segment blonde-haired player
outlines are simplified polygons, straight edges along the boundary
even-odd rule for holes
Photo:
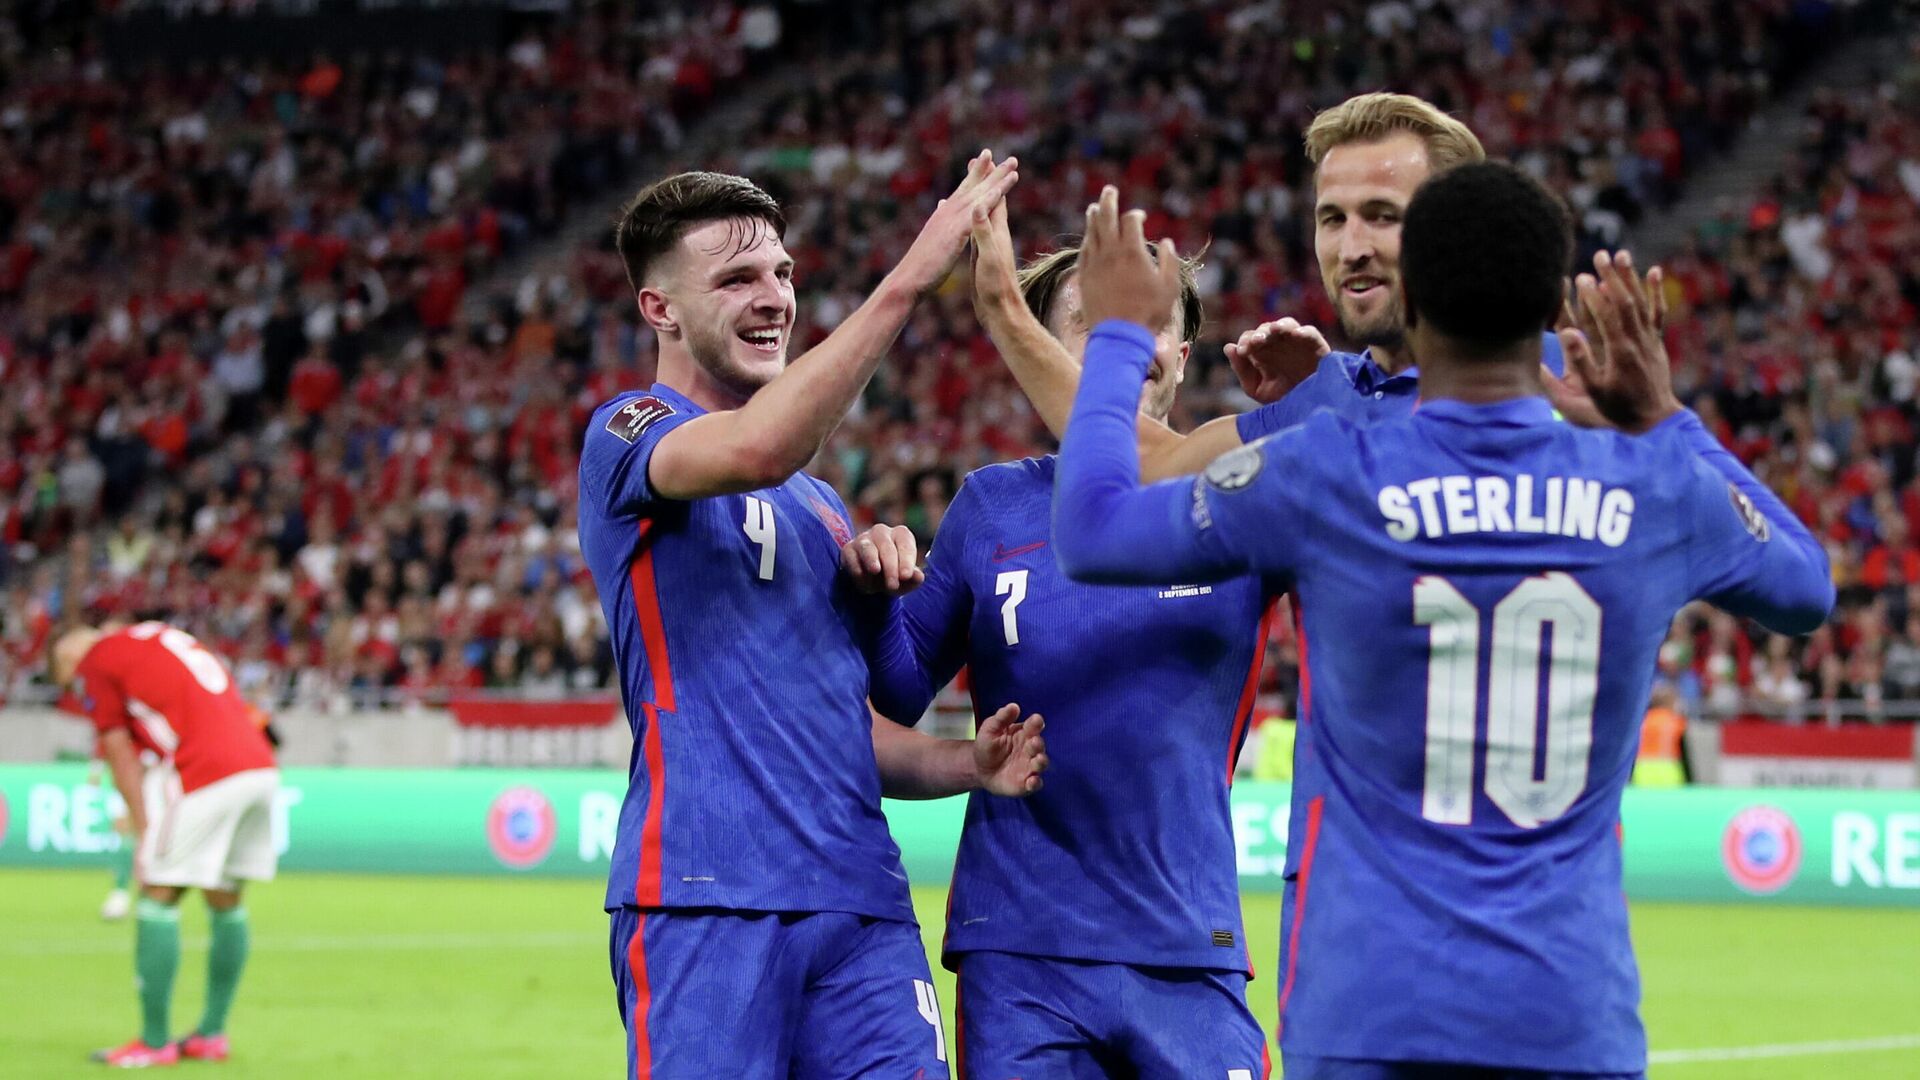
[[[1318,330],[1285,317],[1248,330],[1224,350],[1247,392],[1264,405],[1247,413],[1215,419],[1184,435],[1143,414],[1139,423],[1142,478],[1147,481],[1199,472],[1217,456],[1263,435],[1295,425],[1323,407],[1362,422],[1406,416],[1418,397],[1418,372],[1405,345],[1405,303],[1400,280],[1400,222],[1415,190],[1431,175],[1487,157],[1479,139],[1461,122],[1420,98],[1394,92],[1357,95],[1316,115],[1305,136],[1307,158],[1315,165],[1313,214],[1315,251],[1322,282],[1346,338],[1360,353],[1331,352]],[[1007,257],[980,260],[975,272],[1002,273],[1007,279],[977,287],[976,308],[1007,363],[1051,431],[1063,435],[1078,381],[1079,363],[1029,312],[1011,278],[1011,244],[1002,207],[975,230],[976,244],[1004,246]],[[1542,360],[1554,374],[1563,374],[1564,362],[1557,339],[1545,335]]]

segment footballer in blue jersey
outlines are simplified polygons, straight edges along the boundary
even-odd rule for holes
[[[1030,790],[1044,761],[1035,735],[1003,714],[970,742],[932,739],[869,713],[862,625],[876,617],[840,569],[841,546],[852,537],[843,503],[829,486],[801,472],[867,381],[918,299],[939,284],[964,247],[973,210],[996,205],[1016,179],[1015,163],[981,155],[869,301],[791,367],[784,358],[796,308],[780,206],[748,180],[710,173],[681,173],[643,189],[624,212],[617,236],[641,316],[659,339],[658,383],[609,400],[591,415],[579,469],[579,534],[610,628],[635,746],[609,876],[610,954],[632,1078],[947,1077],[946,1038],[898,853],[881,812],[881,796],[934,797],[982,788],[1016,794]]]
[[[1248,728],[1273,599],[1254,575],[1204,585],[1107,588],[1066,581],[1048,545],[1056,459],[1049,457],[989,465],[968,475],[940,524],[921,588],[897,602],[873,661],[872,700],[882,714],[911,725],[964,665],[978,716],[985,717],[1011,701],[1046,716],[1051,767],[1045,789],[1022,801],[976,796],[970,800],[950,892],[943,960],[957,975],[957,1051],[963,1074],[987,1078],[1098,1076],[1254,1077],[1265,1074],[1266,1038],[1245,1002],[1248,971],[1229,796],[1236,759]],[[1200,320],[1199,296],[1189,271],[1172,321],[1155,339],[1155,355],[1138,396],[1143,413],[1163,419],[1171,409]],[[1085,337],[1071,246],[1021,271],[1018,284],[1035,313],[1063,342]],[[990,237],[977,247],[975,282],[1014,275],[1014,256],[1002,213]]]
[[[1361,352],[1332,352],[1316,330],[1287,317],[1254,327],[1226,346],[1225,355],[1259,408],[1210,421],[1182,436],[1148,414],[1139,420],[1142,477],[1148,481],[1198,472],[1220,454],[1325,410],[1361,425],[1409,416],[1419,400],[1419,370],[1406,346],[1400,271],[1399,224],[1417,186],[1438,169],[1484,159],[1484,150],[1469,129],[1423,100],[1402,94],[1368,92],[1318,114],[1307,135],[1307,155],[1315,165],[1315,251],[1324,286],[1345,338]],[[1079,374],[1075,359],[1028,312],[1008,274],[982,275],[976,265],[976,309],[1038,412],[1057,435],[1062,433]],[[1555,375],[1565,374],[1560,341],[1551,333],[1541,334],[1541,362]],[[992,251],[992,230],[975,227],[975,250]],[[1313,731],[1299,728],[1294,755],[1309,753]],[[1298,872],[1298,845],[1289,849],[1286,875]],[[1292,607],[1297,628],[1300,606]]]
[[[1398,232],[1405,209],[1420,183],[1438,170],[1485,159],[1484,149],[1469,129],[1424,100],[1403,94],[1367,92],[1317,114],[1306,135],[1306,155],[1314,165],[1314,247],[1323,286],[1346,340],[1360,352],[1331,352],[1318,331],[1289,317],[1263,323],[1226,345],[1225,354],[1245,390],[1261,406],[1236,416],[1219,417],[1183,434],[1148,416],[1138,422],[1142,477],[1147,481],[1197,473],[1220,454],[1261,436],[1296,424],[1323,408],[1362,423],[1408,415],[1418,397],[1419,373],[1406,346]],[[1015,289],[1003,284],[976,299],[975,306],[1035,409],[1056,436],[1063,434],[1080,372],[1074,357],[1028,314]],[[1563,371],[1558,341],[1545,334],[1541,361],[1557,374]],[[976,227],[976,246],[984,242],[986,229]]]
[[[1253,572],[1291,580],[1304,606],[1313,687],[1302,723],[1317,734],[1295,766],[1306,809],[1291,831],[1301,862],[1285,898],[1280,1041],[1290,1080],[1643,1076],[1647,1058],[1615,831],[1661,642],[1680,607],[1702,598],[1784,633],[1808,633],[1828,616],[1834,593],[1824,552],[1802,524],[1675,400],[1651,301],[1627,257],[1602,255],[1577,284],[1581,330],[1563,338],[1577,380],[1541,379],[1538,335],[1558,312],[1572,229],[1560,201],[1511,166],[1474,164],[1440,173],[1411,200],[1402,237],[1409,345],[1424,367],[1421,408],[1410,418],[1362,427],[1328,413],[1221,457],[1196,480],[1140,487],[1132,385],[1152,356],[1152,333],[1179,284],[1147,258],[1137,211],[1121,219],[1110,188],[1091,220],[1081,269],[1093,331],[1056,485],[1054,548],[1070,577],[1100,583],[1221,580]],[[1178,256],[1163,242],[1160,267]]]

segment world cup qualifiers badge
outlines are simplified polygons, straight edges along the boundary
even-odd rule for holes
[[[556,815],[551,802],[537,789],[530,787],[515,787],[502,792],[493,802],[487,815],[487,835],[492,851],[503,864],[514,869],[529,869],[543,862],[551,851],[557,832]]]
[[[1730,878],[1742,890],[1759,896],[1778,892],[1793,881],[1801,865],[1803,840],[1792,818],[1785,812],[1772,806],[1756,805],[1743,810],[1730,821],[1723,834],[1722,851],[1724,864]]]

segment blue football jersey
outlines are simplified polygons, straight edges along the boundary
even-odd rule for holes
[[[856,635],[859,602],[840,578],[839,548],[850,536],[844,506],[832,487],[803,474],[756,492],[683,501],[658,497],[648,482],[649,455],[665,434],[705,411],[662,384],[602,404],[589,422],[579,473],[579,535],[608,623],[635,745],[606,894],[608,911],[624,905],[772,911],[838,911],[906,921],[913,918],[906,880],[884,818],[866,698],[869,672]]]
[[[1279,400],[1238,415],[1235,423],[1243,442],[1251,442],[1302,423],[1317,412],[1329,412],[1362,426],[1411,416],[1419,404],[1419,368],[1413,365],[1391,375],[1378,366],[1369,350],[1359,354],[1333,352],[1322,358],[1316,371]],[[1542,364],[1557,375],[1565,375],[1565,360],[1560,341],[1554,333],[1542,333]],[[1290,879],[1297,871],[1301,848],[1293,844],[1287,849],[1285,872]],[[1314,732],[1303,727],[1297,734],[1296,757],[1308,753],[1298,742],[1311,742]],[[1292,809],[1297,815],[1303,808],[1297,799]],[[1298,628],[1299,609],[1293,613]]]
[[[951,889],[944,953],[951,967],[958,954],[986,950],[1092,961],[1247,971],[1229,797],[1234,764],[1249,725],[1270,604],[1261,583],[1251,575],[1209,584],[1127,587],[1078,585],[1062,576],[1048,541],[1055,458],[992,465],[969,474],[939,527],[922,587],[898,603],[873,661],[873,700],[878,711],[902,723],[916,723],[937,691],[966,664],[977,715],[985,717],[1011,701],[1045,718],[1050,764],[1042,790],[1021,800],[974,793],[969,802]]]
[[[1302,423],[1315,412],[1325,409],[1362,425],[1411,415],[1418,401],[1419,386],[1417,365],[1390,375],[1378,366],[1369,350],[1360,354],[1332,352],[1322,358],[1316,370],[1279,400],[1242,413],[1235,420],[1243,443]],[[1565,376],[1565,361],[1561,345],[1555,333],[1542,334],[1542,364],[1556,375]]]
[[[1834,595],[1821,548],[1801,525],[1685,412],[1641,437],[1579,429],[1557,421],[1544,397],[1481,405],[1429,400],[1412,417],[1365,427],[1329,414],[1222,456],[1202,477],[1137,489],[1132,404],[1152,348],[1144,330],[1105,323],[1096,332],[1063,453],[1053,541],[1069,572],[1086,581],[1203,580],[1252,572],[1291,577],[1303,616],[1303,733],[1295,764],[1297,877],[1289,884],[1280,967],[1282,1048],[1320,1057],[1451,1062],[1569,1072],[1635,1072],[1647,1064],[1616,830],[1659,647],[1678,608],[1698,597],[1796,634],[1818,626]]]

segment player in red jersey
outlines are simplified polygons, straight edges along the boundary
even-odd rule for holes
[[[100,748],[139,840],[136,877],[142,883],[136,921],[136,970],[143,1015],[143,1033],[125,1045],[96,1053],[95,1060],[119,1067],[167,1066],[183,1058],[224,1061],[228,1052],[225,1023],[248,951],[248,920],[241,902],[241,882],[271,879],[278,863],[270,819],[279,781],[273,749],[253,707],[240,696],[225,665],[188,633],[157,621],[110,631],[84,627],[65,633],[53,650],[54,675],[61,685],[70,685],[98,730]],[[179,900],[188,887],[202,890],[210,910],[211,938],[206,1011],[196,1031],[177,1043],[169,1039],[169,1002],[180,955]],[[159,761],[150,771],[141,761],[143,751]]]

